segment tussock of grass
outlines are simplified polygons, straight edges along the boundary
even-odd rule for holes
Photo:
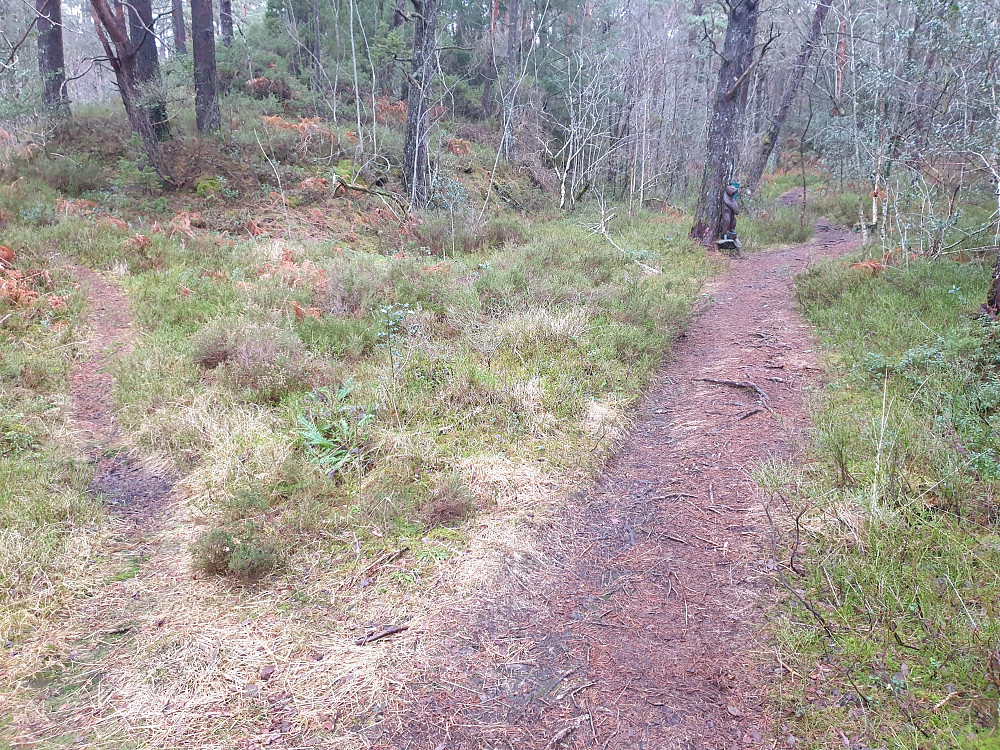
[[[1000,554],[996,545],[997,491],[1000,486],[1000,448],[996,430],[1000,416],[1000,341],[996,325],[975,317],[989,271],[977,264],[914,262],[907,268],[889,268],[876,278],[833,262],[798,277],[796,288],[810,320],[819,328],[836,376],[815,407],[814,461],[804,475],[762,476],[761,484],[774,509],[785,499],[791,509],[782,550],[787,576],[814,610],[813,614],[789,598],[778,632],[783,661],[798,673],[784,684],[781,699],[787,732],[811,747],[837,743],[843,732],[851,742],[902,748],[959,746],[971,737],[988,735],[997,725],[998,678],[995,660],[1000,624],[995,603],[1000,592]],[[793,516],[804,510],[800,520],[804,546],[796,548]]]

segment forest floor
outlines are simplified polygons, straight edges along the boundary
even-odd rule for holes
[[[138,746],[260,747],[639,747],[752,747],[775,737],[763,680],[782,663],[767,647],[765,607],[772,600],[775,571],[766,516],[752,477],[755,465],[797,456],[809,423],[804,396],[820,375],[810,332],[798,316],[791,290],[791,278],[819,259],[849,252],[857,245],[850,233],[820,221],[814,242],[741,257],[701,295],[695,321],[676,343],[669,363],[652,382],[613,461],[591,490],[566,499],[568,483],[537,488],[545,502],[516,501],[529,522],[508,530],[510,506],[498,504],[466,552],[442,562],[429,586],[393,605],[393,588],[370,592],[371,578],[407,575],[406,546],[366,563],[356,539],[350,578],[328,557],[272,586],[242,589],[193,575],[189,550],[204,522],[175,484],[176,468],[142,451],[119,417],[123,386],[116,363],[141,348],[142,307],[113,280],[57,255],[52,266],[73,280],[87,303],[86,336],[69,373],[67,435],[93,468],[88,494],[109,504],[108,527],[93,542],[63,614],[12,647],[8,660],[17,690],[12,707],[17,746],[50,747],[72,742],[112,748],[124,737]],[[376,633],[403,621],[410,632],[370,644],[357,627]]]
[[[768,541],[773,531],[752,474],[767,462],[794,460],[808,444],[807,393],[821,384],[813,335],[798,313],[791,286],[792,277],[822,258],[846,254],[859,244],[851,233],[820,221],[814,242],[732,260],[729,272],[710,288],[693,322],[639,407],[637,422],[594,489],[568,501],[540,547],[548,550],[548,563],[537,570],[511,564],[507,578],[469,612],[456,613],[436,629],[449,648],[418,684],[410,685],[409,708],[378,747],[481,747],[724,748],[770,746],[777,735],[767,704],[765,681],[785,668],[766,638],[766,611],[773,598],[776,564]]]
[[[132,318],[129,302],[122,290],[85,266],[74,264],[69,269],[84,289],[88,301],[91,335],[81,348],[84,358],[72,373],[70,380],[71,417],[70,429],[77,434],[89,459],[97,465],[90,486],[90,492],[102,497],[113,513],[130,521],[137,526],[147,525],[158,519],[157,511],[169,501],[173,480],[164,472],[158,472],[145,467],[122,447],[113,413],[114,405],[112,397],[113,381],[108,369],[113,357],[128,353],[133,349]]]

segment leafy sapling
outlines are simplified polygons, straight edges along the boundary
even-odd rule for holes
[[[307,395],[303,411],[298,417],[298,426],[295,431],[296,438],[310,459],[324,469],[330,478],[355,466],[360,467],[364,462],[365,446],[363,436],[366,428],[374,416],[363,408],[350,404],[348,398],[353,390],[352,384],[345,384],[335,391],[329,388],[318,389]]]

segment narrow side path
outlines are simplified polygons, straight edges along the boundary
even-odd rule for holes
[[[132,352],[134,345],[132,317],[128,301],[122,290],[85,266],[75,264],[69,267],[86,293],[89,309],[89,336],[83,347],[86,358],[74,369],[70,379],[73,430],[78,434],[89,458],[98,464],[89,491],[101,495],[112,511],[121,516],[126,516],[138,525],[149,525],[156,516],[153,512],[167,502],[173,485],[171,478],[150,472],[134,457],[124,450],[118,425],[113,415],[113,380],[107,369],[114,357]]]
[[[551,750],[555,748],[759,748],[774,742],[763,684],[776,662],[761,634],[774,576],[768,539],[769,527],[749,473],[762,460],[794,460],[805,446],[809,418],[804,397],[820,375],[812,336],[797,312],[790,287],[792,276],[822,257],[847,253],[858,245],[852,233],[819,222],[814,242],[732,261],[729,274],[717,283],[640,407],[637,424],[591,495],[570,501],[550,538],[554,567],[517,573],[517,586],[497,586],[508,593],[486,597],[473,621],[448,623],[440,629],[454,634],[444,662],[432,666],[423,684],[408,686],[410,709],[378,747],[509,748]]]

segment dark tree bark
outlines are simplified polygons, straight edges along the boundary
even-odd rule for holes
[[[746,108],[746,94],[759,14],[759,0],[730,0],[729,17],[708,137],[708,151],[692,229],[689,236],[709,245],[719,237],[723,203],[722,196],[725,188],[733,178],[739,154],[740,133]]]
[[[192,49],[193,53],[195,96],[196,122],[199,133],[208,133],[218,130],[220,126],[220,114],[217,87],[216,60],[213,10],[211,0],[191,0]]]
[[[36,0],[38,39],[38,57],[39,71],[43,86],[43,104],[50,113],[62,116],[69,114],[69,101],[67,96],[61,14],[61,0]]]
[[[223,46],[227,47],[231,46],[234,35],[234,30],[232,12],[232,0],[219,0],[219,16],[222,42]]]
[[[167,184],[172,182],[163,159],[159,141],[147,108],[142,105],[139,92],[136,51],[129,34],[128,24],[126,20],[126,5],[115,1],[113,7],[108,0],[90,0],[96,30],[114,74],[124,108],[133,129],[140,137],[150,165]]]
[[[514,113],[516,72],[518,52],[520,47],[519,40],[519,0],[510,0],[508,8],[508,47],[507,52],[505,106],[503,149],[505,158],[509,161],[513,161],[515,154],[515,136],[513,120]]]
[[[393,18],[390,28],[393,29],[397,28],[407,21],[407,17],[405,11],[406,4],[405,0],[398,0],[394,9]]]
[[[832,5],[832,0],[820,0],[815,10],[808,35],[800,51],[789,79],[786,84],[781,103],[773,119],[764,133],[759,150],[750,166],[746,181],[746,186],[750,192],[759,184],[768,161],[777,143],[786,120],[800,88],[821,31],[824,20]]]
[[[411,210],[425,207],[428,199],[428,185],[429,159],[428,155],[429,105],[428,96],[435,69],[436,25],[441,0],[412,0],[415,12],[413,19],[414,24],[411,67],[408,91],[408,105],[404,144],[404,179],[410,198]]]
[[[482,99],[483,116],[489,116],[491,110],[492,84],[497,72],[496,68],[494,47],[496,43],[496,33],[499,14],[499,0],[493,0],[492,6],[491,25],[488,37],[487,62],[485,74],[486,78],[484,83]]]
[[[135,53],[137,79],[140,86],[140,92],[144,97],[148,106],[150,119],[158,138],[164,140],[170,137],[165,98],[162,89],[158,53],[153,30],[152,0],[130,0],[128,7],[130,37]]]
[[[991,280],[988,289],[986,301],[981,310],[995,320],[1000,314],[1000,252],[998,252],[995,261],[994,267],[991,276]]]
[[[186,33],[183,6],[183,0],[172,0],[171,11],[175,50],[177,54],[183,55],[187,55]]]
[[[321,59],[321,53],[322,49],[321,44],[322,40],[320,26],[319,0],[313,0],[312,4],[313,20],[314,46],[313,44],[314,80],[315,90],[320,92],[323,88],[323,69]]]

